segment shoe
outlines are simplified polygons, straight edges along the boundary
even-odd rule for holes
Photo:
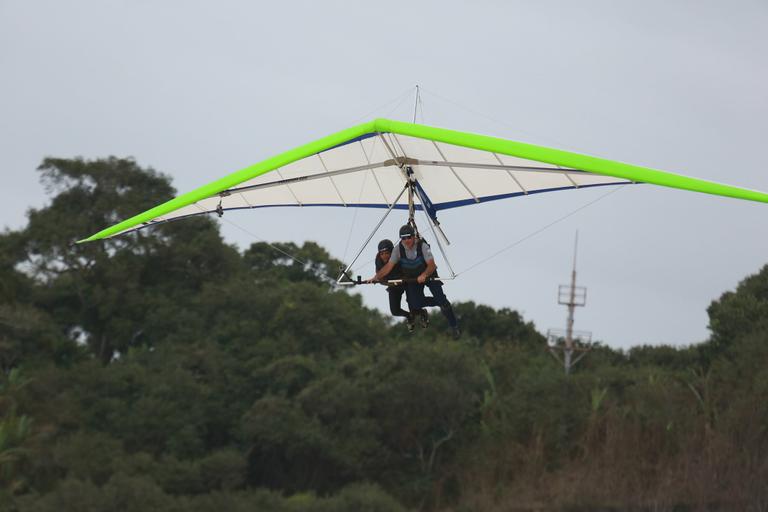
[[[429,315],[426,309],[422,309],[419,311],[420,319],[420,324],[422,328],[427,328],[429,325]]]
[[[415,324],[415,319],[413,314],[410,314],[406,319],[406,323],[407,329],[409,333],[413,333],[415,329],[416,325]]]
[[[458,340],[461,336],[461,332],[459,328],[457,327],[453,327],[452,329],[452,333],[453,339]]]

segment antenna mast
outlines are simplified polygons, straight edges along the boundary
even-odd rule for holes
[[[585,331],[573,331],[575,307],[586,305],[586,287],[576,285],[576,270],[578,239],[578,230],[575,237],[573,261],[570,285],[560,285],[558,291],[558,303],[567,306],[568,310],[566,329],[549,329],[547,335],[548,349],[556,359],[562,363],[566,374],[570,374],[572,367],[586,355],[591,338],[591,332]],[[581,353],[574,358],[574,353]],[[562,352],[562,359],[559,353]]]

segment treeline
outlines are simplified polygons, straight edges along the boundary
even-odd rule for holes
[[[216,222],[199,217],[96,243],[73,245],[75,240],[174,196],[169,178],[129,160],[111,158],[97,161],[46,159],[38,170],[51,197],[46,206],[28,211],[28,226],[0,234],[0,510],[20,512],[134,510],[178,511],[617,510],[765,510],[768,505],[768,266],[709,306],[711,339],[693,348],[637,347],[625,353],[598,344],[569,378],[545,350],[545,339],[515,311],[467,303],[454,305],[464,331],[461,341],[452,341],[440,315],[433,315],[433,325],[412,335],[331,282],[339,263],[317,244],[277,244],[299,262],[260,242],[241,252],[222,241]]]

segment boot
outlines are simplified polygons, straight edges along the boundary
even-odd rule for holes
[[[422,328],[427,328],[429,325],[429,315],[426,309],[421,309],[420,311],[419,309],[420,320],[420,324]]]

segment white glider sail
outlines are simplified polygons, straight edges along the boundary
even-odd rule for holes
[[[410,179],[415,180],[421,202],[416,208],[425,210],[434,220],[440,210],[518,196],[551,191],[643,182],[758,201],[768,202],[767,194],[618,162],[496,138],[389,120],[380,119],[346,130],[258,163],[170,201],[104,230],[83,241],[95,240],[190,216],[253,208],[327,206],[408,209],[408,198],[402,191]]]

